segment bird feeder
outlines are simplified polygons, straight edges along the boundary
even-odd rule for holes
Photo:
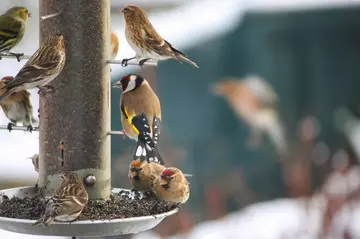
[[[83,181],[89,195],[89,200],[107,200],[111,193],[117,193],[122,189],[111,189],[110,137],[119,133],[110,131],[110,66],[108,61],[110,57],[110,0],[79,0],[75,1],[61,0],[40,0],[40,16],[50,16],[40,18],[40,43],[50,34],[59,33],[64,36],[66,48],[66,63],[62,73],[50,84],[55,88],[53,92],[40,96],[39,153],[39,177],[38,186],[40,191],[46,196],[51,196],[59,185],[60,175],[63,171],[75,171]],[[0,217],[0,229],[29,234],[56,236],[104,236],[136,233],[153,228],[164,218],[177,212],[178,208],[158,215],[120,219],[83,221],[76,221],[72,223],[64,223],[56,222],[48,227],[32,226],[34,220],[19,219]],[[34,197],[36,193],[35,186],[2,190],[1,194],[10,198],[14,196],[19,198]],[[21,126],[14,129],[21,130]],[[113,64],[119,63],[113,60]]]

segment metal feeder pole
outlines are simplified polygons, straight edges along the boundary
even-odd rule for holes
[[[40,0],[40,16],[55,14],[51,18],[40,20],[40,39],[41,43],[51,33],[59,33],[64,36],[66,48],[66,64],[62,72],[51,84],[56,90],[40,97],[40,138],[39,187],[45,195],[51,195],[59,184],[59,175],[64,171],[76,171],[83,181],[89,174],[92,184],[85,185],[89,194],[89,199],[104,199],[109,197],[111,189],[110,183],[111,179],[110,170],[110,128],[110,65],[106,63],[110,58],[110,0]],[[63,142],[63,156],[58,146]]]

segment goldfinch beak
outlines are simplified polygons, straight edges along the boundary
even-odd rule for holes
[[[122,84],[120,82],[116,82],[113,86],[113,88],[120,88],[121,89],[122,88]]]
[[[162,180],[160,184],[162,186],[167,185],[169,183],[165,180]]]
[[[28,16],[30,19],[32,16],[32,15],[29,11]]]

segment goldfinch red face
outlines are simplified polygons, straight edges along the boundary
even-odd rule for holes
[[[133,74],[131,74],[123,77],[120,81],[116,82],[113,86],[113,88],[118,88],[122,89],[123,93],[131,91],[135,89],[141,85],[144,80],[141,76]]]

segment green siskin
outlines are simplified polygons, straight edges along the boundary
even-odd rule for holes
[[[31,15],[26,7],[13,7],[6,12],[0,16],[0,53],[6,52],[17,57],[17,60],[20,61],[20,56],[24,55],[21,53],[11,53],[10,50],[18,44],[22,40],[27,24],[28,19]]]

